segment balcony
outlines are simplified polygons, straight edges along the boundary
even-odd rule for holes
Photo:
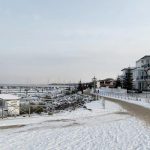
[[[135,79],[137,80],[141,80],[143,81],[146,80],[150,80],[150,76],[139,76]]]
[[[150,64],[146,64],[142,65],[143,68],[146,69],[144,68],[149,68],[150,66]]]

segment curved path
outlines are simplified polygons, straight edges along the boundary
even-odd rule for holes
[[[150,109],[139,105],[133,103],[129,103],[125,101],[121,101],[113,98],[103,98],[106,100],[111,101],[120,105],[123,109],[127,110],[130,115],[134,116],[143,121],[147,124],[145,125],[150,125]]]
[[[121,101],[113,98],[108,98],[104,97],[104,99],[118,104],[124,109],[127,110],[130,115],[134,116],[139,119],[145,122],[146,124],[146,125],[150,126],[150,109],[139,105],[133,103],[129,103],[125,101]],[[85,91],[85,94],[89,95],[91,91],[90,90],[86,90],[88,91]],[[98,97],[102,97],[104,96],[100,96]]]

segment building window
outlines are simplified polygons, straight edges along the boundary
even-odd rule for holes
[[[0,107],[2,107],[3,102],[4,101],[0,100]]]
[[[146,63],[147,64],[149,64],[149,60],[147,58]]]

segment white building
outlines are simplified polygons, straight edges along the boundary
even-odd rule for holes
[[[132,70],[133,84],[133,89],[144,90],[150,90],[150,87],[147,85],[150,85],[150,75],[149,75],[146,73],[149,69],[150,71],[150,55],[147,55],[143,57],[136,61],[136,67],[133,68],[133,66],[131,70]],[[126,73],[127,68],[123,69],[122,68],[123,73],[120,77],[120,78],[123,82],[123,79]]]
[[[0,94],[0,111],[2,115],[19,115],[20,113],[20,101],[19,97],[14,95],[8,94]]]
[[[136,80],[135,85],[136,89],[145,90],[149,90],[148,84],[150,83],[150,75],[149,75],[145,72],[150,69],[150,55],[146,56],[145,56],[140,59],[137,61],[136,60],[136,65],[135,74]]]

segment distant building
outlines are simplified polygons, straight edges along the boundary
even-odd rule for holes
[[[100,86],[101,87],[105,87],[114,88],[116,83],[116,80],[115,80],[111,78],[107,78],[103,80],[99,80]]]
[[[20,101],[19,97],[14,95],[8,94],[0,94],[0,112],[2,116],[2,114],[5,115],[19,115],[20,113]]]

